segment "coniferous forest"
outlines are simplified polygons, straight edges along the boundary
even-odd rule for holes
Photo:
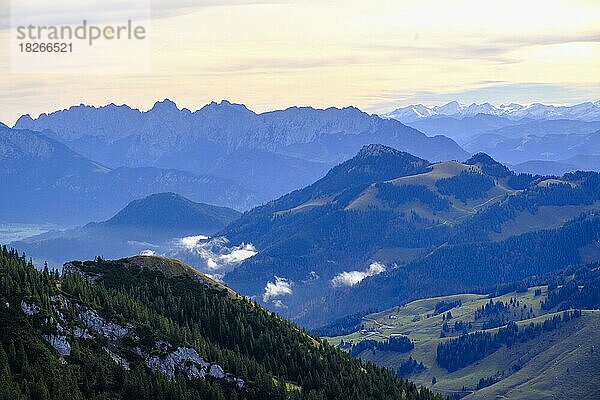
[[[371,340],[367,339],[359,342],[350,348],[350,355],[357,356],[365,350],[370,350],[389,351],[401,353],[408,352],[414,348],[414,345],[410,339],[406,336],[393,336],[383,341]]]

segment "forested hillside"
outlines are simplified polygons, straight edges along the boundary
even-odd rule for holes
[[[175,260],[153,257],[140,257],[111,261],[102,260],[67,263],[63,277],[44,269],[41,273],[15,251],[4,248],[0,251],[0,399],[138,399],[142,398],[187,399],[197,398],[220,399],[435,399],[432,393],[393,376],[381,368],[355,360],[324,342],[317,341],[296,327]]]
[[[464,162],[451,161],[432,163],[382,145],[370,145],[363,148],[354,158],[335,167],[323,178],[311,185],[249,211],[220,233],[236,243],[252,242],[259,252],[226,275],[224,280],[243,294],[262,299],[264,304],[311,328],[322,326],[349,315],[385,308],[421,297],[482,290],[495,285],[522,279],[530,275],[544,273],[583,261],[593,261],[600,257],[593,244],[599,238],[600,174],[593,172],[574,172],[558,178],[517,174],[485,154],[477,154]],[[270,295],[269,285],[284,285],[285,289]],[[369,301],[371,293],[378,293],[377,297]]]
[[[596,216],[584,216],[558,229],[533,232],[510,238],[500,242],[475,242],[441,246],[423,258],[414,261],[402,268],[395,269],[376,277],[367,278],[351,291],[332,294],[332,298],[325,302],[328,308],[321,307],[321,312],[332,310],[344,309],[339,315],[376,308],[386,308],[425,296],[437,296],[465,292],[481,292],[500,284],[507,284],[530,276],[541,275],[581,262],[585,247],[600,240],[600,218]],[[364,300],[371,293],[378,293],[377,299],[367,305]]]

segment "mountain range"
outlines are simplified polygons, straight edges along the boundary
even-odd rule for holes
[[[535,120],[531,119],[513,120],[503,117],[484,114],[460,118],[444,116],[420,119],[409,124],[429,135],[436,134],[441,134],[452,138],[463,146],[483,135],[494,135],[498,137],[512,139],[524,138],[530,136],[543,137],[549,135],[587,135],[600,130],[600,121],[581,121],[564,119],[550,120]]]
[[[560,177],[546,177],[515,173],[486,154],[479,153],[463,162],[451,161],[432,162],[381,144],[366,145],[352,158],[331,169],[325,176],[312,184],[257,207],[241,215],[233,210],[198,204],[174,194],[162,194],[135,201],[107,221],[64,231],[50,232],[14,243],[36,259],[48,259],[57,265],[66,260],[92,258],[98,255],[121,257],[142,252],[180,258],[225,282],[237,291],[306,326],[313,328],[353,313],[370,311],[424,296],[441,295],[454,291],[481,289],[539,272],[516,262],[526,262],[537,268],[541,262],[548,269],[564,267],[564,263],[581,261],[579,250],[596,240],[599,193],[597,173],[568,173]],[[500,255],[518,252],[521,256],[510,261],[500,260],[511,273],[501,274],[492,269],[470,282],[467,278],[477,262],[493,264]],[[6,129],[13,132],[54,142],[42,134]],[[375,290],[384,295],[366,303],[364,297]],[[442,260],[453,260],[457,263],[439,272]],[[77,160],[98,169],[103,167],[80,156]],[[431,278],[432,271],[449,274],[441,280]],[[573,230],[581,230],[583,237],[573,236]],[[557,249],[568,252],[559,256],[552,252]],[[531,242],[540,242],[540,247],[529,248]],[[553,241],[562,241],[561,246],[552,246]],[[593,252],[584,252],[586,257],[595,257]],[[143,167],[122,167],[135,171]]]
[[[235,290],[302,324],[313,328],[349,314],[383,308],[423,296],[441,295],[464,290],[477,290],[541,272],[517,263],[552,269],[580,261],[578,250],[597,240],[600,193],[597,173],[568,173],[561,177],[546,177],[515,173],[485,154],[480,153],[463,162],[451,161],[431,162],[381,144],[364,146],[355,157],[336,166],[314,183],[242,214],[229,209],[197,204],[171,192],[134,201],[107,221],[67,230],[50,232],[13,243],[35,258],[51,260],[53,266],[70,259],[83,259],[98,256],[121,257],[142,252],[180,258],[202,271],[222,279]],[[481,270],[469,280],[473,265],[481,262],[490,265],[501,261],[509,273],[501,274],[491,268],[485,276]],[[510,261],[496,258],[515,251],[521,256]],[[372,301],[362,301],[372,291],[385,294]],[[432,279],[433,270],[445,275],[443,279]],[[530,248],[529,244],[539,241],[540,247]],[[573,236],[573,230],[579,230],[583,236]],[[565,253],[560,256],[552,252],[558,249]],[[451,267],[446,260],[455,260]],[[552,247],[559,240],[562,245]]]
[[[402,107],[382,115],[387,118],[392,118],[407,123],[426,118],[447,116],[459,119],[466,117],[472,117],[480,114],[504,117],[513,120],[529,119],[544,120],[564,119],[586,121],[600,121],[600,101],[592,102],[586,102],[570,106],[562,106],[546,105],[539,103],[534,103],[527,105],[512,103],[505,105],[496,106],[489,103],[483,103],[479,104],[473,103],[469,105],[463,104],[456,101],[452,101],[444,105],[429,107],[419,104]]]
[[[367,114],[353,107],[320,109],[308,107],[293,107],[283,110],[261,113],[255,113],[244,106],[226,101],[211,103],[195,111],[180,109],[170,99],[155,103],[150,110],[143,112],[125,105],[119,106],[112,104],[100,108],[82,105],[32,118],[28,114],[20,117],[13,128],[37,131],[64,144],[77,153],[111,168],[128,167],[149,167],[173,169],[230,180],[256,191],[262,198],[271,199],[309,184],[326,173],[329,168],[351,157],[365,144],[379,142],[434,160],[463,158],[468,154],[451,140],[444,137],[429,137],[396,121]]]
[[[158,192],[173,191],[196,201],[221,205],[244,211],[318,180],[337,164],[351,158],[364,144],[381,143],[433,161],[466,159],[469,154],[483,151],[518,171],[543,174],[561,174],[570,170],[600,170],[600,146],[597,139],[600,122],[581,120],[593,117],[594,113],[583,113],[584,105],[533,114],[517,120],[515,114],[510,117],[479,113],[472,116],[459,105],[437,108],[437,114],[410,122],[412,128],[394,120],[367,114],[353,107],[320,109],[297,107],[257,114],[243,105],[227,102],[211,103],[195,111],[180,109],[172,101],[164,100],[145,112],[124,105],[96,107],[82,105],[32,118],[27,115],[20,118],[13,129],[0,126],[2,153],[0,168],[7,173],[1,178],[21,201],[6,195],[2,200],[7,204],[18,204],[15,208],[0,214],[0,220],[10,222],[59,223],[64,226],[83,224],[92,220],[105,220],[134,199]],[[579,119],[554,119],[559,111],[566,117]],[[515,106],[509,109],[529,110],[533,108]]]
[[[404,122],[365,113],[353,107],[320,109],[297,107],[262,114],[223,100],[192,112],[166,100],[143,112],[127,106],[78,106],[33,118],[23,115],[12,129],[0,123],[0,221],[46,223],[77,227],[29,236],[0,251],[0,398],[149,398],[336,399],[441,398],[398,377],[403,377],[453,397],[486,398],[517,396],[547,398],[547,393],[594,398],[597,357],[593,346],[577,346],[578,341],[594,342],[598,330],[600,239],[600,172],[600,120],[597,116],[598,102],[569,107],[462,105],[454,103],[428,109],[420,105],[396,113]],[[339,349],[389,369],[351,359]],[[60,274],[41,267],[46,259],[50,268],[64,264]]]
[[[600,170],[600,144],[598,140],[600,129],[600,102],[586,103],[568,107],[559,107],[536,104],[529,106],[515,105],[496,107],[486,103],[480,105],[474,104],[467,106],[454,102],[442,106],[429,108],[419,105],[406,107],[385,115],[389,118],[395,118],[429,135],[444,135],[455,140],[469,153],[484,152],[502,162],[515,167],[517,171],[550,175],[578,170]]]
[[[529,135],[515,138],[491,132],[480,135],[464,144],[465,149],[477,149],[500,159],[507,164],[514,165],[536,160],[572,164],[578,169],[585,170],[598,170],[600,166],[600,129],[594,132],[581,134],[547,134],[543,136]],[[594,160],[593,164],[585,165],[583,157],[591,161]]]

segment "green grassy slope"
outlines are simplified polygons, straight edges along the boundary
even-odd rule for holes
[[[538,340],[510,350],[504,348],[496,355],[496,359],[490,358],[487,363],[492,364],[498,359],[529,358],[522,369],[494,385],[483,389],[467,397],[469,399],[497,398],[528,399],[600,399],[600,386],[597,381],[600,376],[600,350],[599,346],[600,318],[600,313],[588,311],[581,320],[575,321],[569,327],[545,334]]]
[[[348,335],[326,339],[332,344],[338,344],[341,340],[355,343],[367,339],[383,340],[393,335],[406,335],[415,343],[415,349],[406,353],[387,352],[376,350],[367,350],[359,354],[361,358],[396,370],[401,363],[410,357],[424,364],[426,370],[410,376],[411,380],[443,393],[463,395],[471,393],[468,398],[478,399],[515,398],[584,398],[598,392],[597,380],[600,375],[600,350],[599,343],[600,311],[585,311],[582,318],[570,321],[564,326],[554,331],[544,333],[533,340],[515,345],[510,349],[504,347],[475,363],[451,373],[436,363],[436,348],[439,343],[449,339],[440,337],[443,315],[433,315],[436,303],[460,300],[462,305],[451,310],[453,318],[448,322],[451,327],[456,321],[471,322],[473,328],[469,331],[482,330],[485,319],[474,320],[476,310],[490,301],[489,296],[472,294],[460,294],[419,300],[378,313],[368,315],[363,318],[363,329]],[[518,310],[516,317],[512,311],[510,319],[518,321],[518,325],[542,322],[556,314],[541,309],[539,301],[546,298],[547,286],[532,287],[525,293],[510,293],[493,298],[494,302],[510,302],[511,297],[519,301],[519,311],[524,305],[534,313],[525,315],[523,321]],[[480,379],[491,376],[501,377],[500,381],[491,386],[474,392]],[[450,332],[447,337],[456,337],[460,333]],[[536,288],[542,292],[535,296]],[[434,376],[437,382],[432,385]],[[494,332],[496,328],[486,330]]]

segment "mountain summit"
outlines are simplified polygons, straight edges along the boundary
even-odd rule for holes
[[[322,179],[310,186],[313,188],[318,188],[325,193],[337,190],[343,190],[353,186],[365,184],[396,178],[402,176],[424,172],[429,164],[429,161],[414,156],[408,153],[400,151],[390,147],[379,144],[371,144],[363,147],[356,156],[335,167]]]
[[[373,157],[377,157],[385,154],[396,155],[402,154],[403,153],[391,147],[378,144],[371,144],[369,145],[365,145],[359,152],[356,157],[357,158]]]
[[[107,221],[89,223],[82,227],[50,232],[30,237],[14,244],[35,257],[49,261],[53,265],[60,265],[68,260],[92,258],[99,254],[106,257],[115,258],[146,252],[167,253],[176,238],[207,236],[225,228],[228,224],[240,217],[241,213],[229,208],[194,202],[174,193],[159,193],[133,201]]]
[[[182,234],[193,231],[207,233],[215,232],[239,217],[241,213],[225,207],[220,207],[194,202],[184,197],[174,193],[169,192],[150,195],[142,199],[132,201],[122,210],[103,224],[107,226],[142,229],[150,235],[153,231],[168,232],[176,232]]]

